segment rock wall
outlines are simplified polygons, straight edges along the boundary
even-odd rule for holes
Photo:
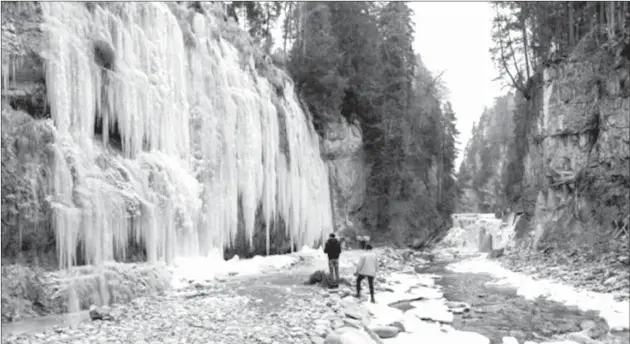
[[[534,205],[531,244],[537,245],[547,241],[562,244],[591,246],[608,238],[623,235],[614,221],[628,222],[630,174],[630,61],[603,50],[595,56],[587,59],[567,60],[547,66],[544,70],[542,90],[539,98],[540,110],[532,124],[529,149],[524,165],[527,203]],[[532,214],[531,206],[523,210]]]
[[[334,230],[346,236],[352,236],[361,232],[360,223],[357,218],[357,213],[363,205],[365,195],[367,168],[365,163],[362,139],[362,133],[358,123],[349,123],[343,118],[336,122],[327,123],[324,128],[324,135],[320,148],[328,169],[333,211]]]

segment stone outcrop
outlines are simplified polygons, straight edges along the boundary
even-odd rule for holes
[[[630,61],[604,53],[589,60],[569,60],[548,66],[544,71],[539,115],[533,123],[528,155],[524,164],[527,204],[525,211],[534,215],[534,234],[530,243],[535,245],[552,237],[566,243],[567,239],[592,245],[605,233],[615,229],[611,222],[627,222],[628,214],[630,175]],[[620,229],[614,236],[622,234]]]
[[[357,213],[363,205],[365,194],[366,183],[365,179],[366,173],[361,130],[358,123],[349,123],[342,117],[339,121],[326,124],[320,150],[328,168],[333,211],[334,230],[342,233],[342,235],[353,236],[360,232],[359,223],[356,219]]]

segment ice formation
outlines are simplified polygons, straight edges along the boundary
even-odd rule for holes
[[[225,247],[233,241],[240,223],[251,243],[256,225],[257,209],[261,209],[269,241],[270,232],[282,227],[274,225],[282,217],[294,245],[313,245],[332,229],[328,174],[319,152],[319,139],[301,107],[288,77],[278,70],[285,84],[283,96],[278,96],[273,86],[256,70],[251,56],[243,63],[244,54],[217,33],[216,18],[175,4],[131,2],[100,5],[63,2],[42,2],[48,46],[46,58],[46,82],[51,112],[57,133],[54,172],[54,194],[49,197],[54,210],[54,224],[61,264],[68,267],[76,262],[77,246],[87,263],[96,264],[123,256],[130,241],[144,245],[149,261],[163,260],[172,261],[175,257],[206,256],[214,249]],[[112,51],[114,60],[104,64],[100,55]],[[102,127],[102,134],[96,135],[95,127]]]

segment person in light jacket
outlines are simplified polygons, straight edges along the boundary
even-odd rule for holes
[[[361,282],[367,277],[370,293],[372,303],[375,303],[374,292],[374,279],[376,275],[378,263],[376,255],[372,250],[372,246],[368,243],[365,247],[365,254],[361,257],[357,266],[356,274],[357,276],[356,285],[356,289],[357,293],[355,297],[360,298],[361,286]]]

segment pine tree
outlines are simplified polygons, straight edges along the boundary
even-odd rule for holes
[[[323,3],[306,2],[300,4],[304,13],[302,20],[301,31],[309,34],[302,34],[298,37],[291,51],[291,59],[288,66],[298,89],[303,95],[313,116],[316,129],[321,130],[321,125],[323,121],[331,120],[340,114],[344,92],[346,88],[347,80],[340,75],[339,68],[339,61],[342,56],[338,48],[336,37],[333,35],[330,20],[330,14],[328,6]]]

